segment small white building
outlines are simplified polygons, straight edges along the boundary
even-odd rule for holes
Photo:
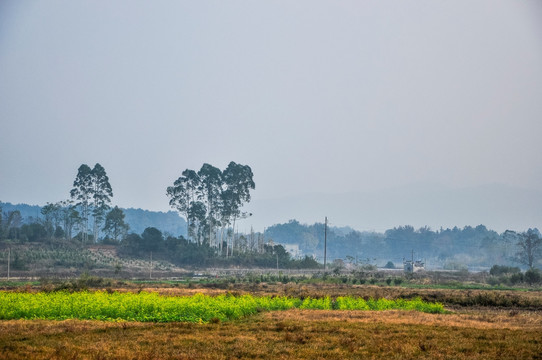
[[[403,260],[403,265],[405,274],[406,273],[413,273],[423,271],[425,270],[425,263],[420,260],[412,261],[414,260]]]
[[[283,244],[284,249],[295,259],[300,258],[302,254],[298,244]]]

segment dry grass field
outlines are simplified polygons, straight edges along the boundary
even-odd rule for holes
[[[151,286],[145,289],[166,294],[185,295],[198,292],[213,294],[232,292],[274,295],[317,295],[321,292],[331,296],[350,295],[393,298],[418,296],[449,299],[451,314],[430,314],[407,311],[358,311],[292,310],[260,313],[254,316],[229,322],[216,322],[207,324],[167,323],[109,322],[73,320],[60,321],[28,320],[0,321],[0,359],[287,359],[542,359],[542,308],[537,306],[542,297],[541,292],[489,291],[410,289],[389,287],[315,286],[288,284],[267,285],[260,284],[227,289]],[[474,297],[493,300],[513,299],[521,306],[467,306],[458,304]],[[126,287],[123,291],[137,291]]]
[[[182,323],[155,324],[151,323],[121,323],[69,320],[65,321],[19,320],[0,322],[0,358],[5,359],[227,359],[239,358],[250,359],[361,359],[365,358],[410,359],[538,359],[542,358],[542,313],[489,311],[440,315],[395,311],[380,312],[288,310],[290,311],[261,313],[257,316],[237,321],[202,325]]]

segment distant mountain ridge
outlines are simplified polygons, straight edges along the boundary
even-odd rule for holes
[[[163,212],[152,211],[140,209],[129,208],[127,209],[122,209],[125,214],[125,222],[130,225],[130,231],[139,234],[143,232],[146,227],[154,227],[165,233],[167,233],[177,237],[180,235],[186,236],[187,226],[185,219],[181,218],[178,213],[173,211]]]
[[[130,208],[122,208],[125,215],[125,221],[130,227],[130,232],[140,234],[148,227],[154,227],[165,233],[175,236],[181,235],[186,236],[186,232],[187,226],[186,221],[182,218],[175,211],[161,212]],[[3,212],[18,210],[21,214],[23,222],[27,223],[39,218],[42,218],[41,211],[42,206],[36,205],[20,204],[16,204],[0,202],[0,206]]]
[[[332,226],[348,226],[357,230],[376,231],[382,232],[393,227],[407,224],[419,228],[427,225],[434,229],[459,226],[483,224],[497,231],[502,232],[508,229],[522,231],[535,227],[542,228],[542,191],[535,189],[527,189],[498,184],[491,184],[461,188],[454,188],[437,184],[421,184],[387,189],[346,193],[306,193],[276,198],[261,199],[255,194],[251,203],[247,204],[247,211],[255,215],[246,220],[248,226],[258,229],[296,219],[302,223],[323,222],[326,215]]]

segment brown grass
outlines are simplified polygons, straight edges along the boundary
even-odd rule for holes
[[[409,289],[398,287],[286,284],[233,284],[225,289],[209,287],[126,287],[118,291],[154,291],[170,295],[189,295],[200,292],[215,296],[227,291],[237,294],[307,296],[333,296],[350,295],[376,298],[421,297],[427,300],[444,300],[452,314],[432,314],[398,311],[373,312],[367,311],[326,311],[292,310],[280,312],[265,312],[253,317],[226,323],[216,322],[204,325],[181,323],[156,324],[152,323],[82,321],[78,320],[56,321],[30,320],[0,321],[0,359],[271,359],[522,359],[542,359],[542,310],[537,304],[542,303],[542,293],[505,291]],[[512,302],[514,306],[465,306],[473,299],[505,304]]]
[[[536,312],[491,310],[441,315],[394,311],[382,312],[290,310],[282,312],[269,312],[235,322],[200,325],[181,323],[156,324],[148,323],[120,323],[71,320],[63,321],[34,321],[24,320],[0,322],[0,359],[221,359],[244,358],[273,359],[352,359],[364,358],[437,359],[542,359],[542,314]]]

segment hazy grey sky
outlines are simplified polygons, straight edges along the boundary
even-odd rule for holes
[[[223,169],[231,160],[253,167],[256,185],[254,202],[312,194],[379,193],[432,183],[449,190],[498,184],[542,194],[542,1],[455,0],[451,1],[135,1],[32,1],[3,0],[0,4],[0,201],[42,204],[67,198],[80,163],[104,165],[113,187],[115,205],[167,211],[166,188],[187,168],[198,169],[205,161]],[[381,224],[374,220],[347,221],[356,228],[374,228],[385,224],[401,225],[402,217],[389,217]],[[307,214],[283,212],[278,207],[273,217],[258,220],[258,225],[294,217],[303,219]],[[526,211],[533,216],[542,224],[542,205],[537,201]],[[423,214],[410,221],[424,224]],[[346,225],[337,212],[335,223]]]

